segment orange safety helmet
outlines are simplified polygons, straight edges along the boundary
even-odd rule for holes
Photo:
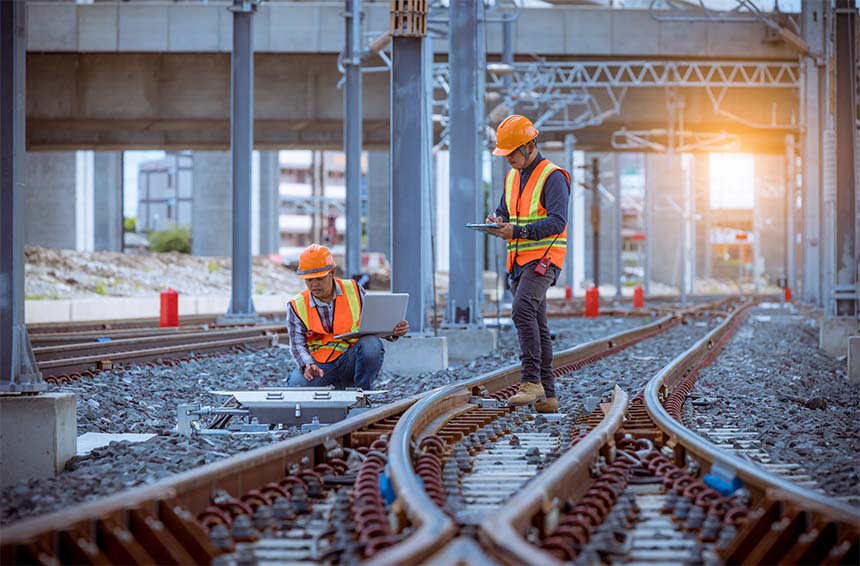
[[[522,115],[514,114],[504,119],[499,125],[497,129],[497,140],[493,155],[500,156],[506,156],[518,148],[533,140],[538,136],[539,132],[531,121]]]
[[[335,269],[336,265],[329,249],[323,246],[316,244],[311,244],[300,254],[298,269],[296,273],[301,279],[309,279],[321,277]]]

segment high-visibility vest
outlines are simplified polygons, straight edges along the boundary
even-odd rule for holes
[[[520,188],[521,175],[519,169],[511,169],[506,176],[505,187],[505,197],[511,225],[524,226],[538,221],[547,217],[547,212],[540,202],[546,179],[554,171],[562,171],[570,184],[570,176],[568,172],[544,158],[534,169],[521,193]],[[560,234],[555,234],[539,240],[513,239],[507,241],[507,268],[510,272],[515,264],[523,265],[546,256],[552,264],[561,269],[565,258],[567,243],[567,226]]]
[[[323,326],[317,308],[309,308],[310,302],[310,290],[305,290],[290,301],[294,310],[308,330],[307,337],[308,350],[317,362],[326,363],[334,361],[349,349],[359,339],[336,339],[334,336],[356,331],[360,323],[362,303],[357,283],[351,280],[345,280],[335,279],[336,284],[340,287],[342,294],[335,296],[332,319],[332,332],[328,332]]]

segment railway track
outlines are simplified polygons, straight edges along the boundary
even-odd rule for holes
[[[114,369],[133,363],[137,364],[158,362],[167,364],[176,363],[194,356],[221,353],[237,349],[271,346],[277,344],[286,327],[280,324],[266,325],[260,325],[193,331],[187,331],[93,341],[38,346],[33,349],[38,366],[47,381],[55,384],[68,382],[101,371]]]
[[[571,427],[562,422],[552,426],[520,409],[513,412],[503,401],[519,378],[518,367],[508,367],[473,380],[387,405],[319,431],[179,475],[165,481],[3,528],[2,563],[155,563],[278,561],[404,563],[469,561],[544,562],[537,557],[564,560],[563,549],[601,553],[603,549],[584,549],[558,538],[573,528],[566,516],[575,509],[593,519],[595,514],[584,507],[589,501],[605,512],[632,518],[647,512],[665,518],[646,495],[660,498],[663,481],[647,484],[656,494],[628,494],[632,468],[659,462],[655,472],[676,472],[665,464],[687,455],[701,459],[699,471],[710,470],[708,457],[676,430],[660,428],[648,393],[629,402],[625,393],[617,390],[613,404]],[[756,477],[743,475],[751,500],[744,519],[738,517],[738,538],[769,496],[790,511],[796,509],[825,530],[828,537],[856,538],[856,516],[816,494],[817,501],[800,502],[768,490],[750,489]],[[565,373],[658,334],[676,324],[691,312],[665,316],[647,325],[556,354],[556,373]],[[676,369],[658,375],[657,401],[680,387],[676,374],[688,375],[696,356],[690,353],[715,346],[715,330],[672,364]],[[589,492],[601,486],[616,490],[618,505],[606,505],[606,496]],[[391,482],[399,498],[386,506],[392,491],[378,488]],[[589,540],[615,540],[615,529]],[[728,308],[725,304],[699,307],[700,312]],[[649,446],[632,433],[645,431]],[[724,329],[738,318],[735,314],[717,329]],[[854,520],[854,532],[845,526],[845,519]],[[613,475],[603,480],[592,477],[598,473]],[[795,532],[805,518],[791,524]],[[622,428],[622,414],[630,417]]]

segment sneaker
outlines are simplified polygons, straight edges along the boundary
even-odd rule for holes
[[[535,410],[539,413],[558,413],[558,402],[556,398],[552,397],[548,397],[543,401],[535,403]]]
[[[510,397],[508,400],[509,405],[516,406],[528,405],[536,402],[537,401],[543,401],[546,399],[543,387],[540,383],[521,382],[517,393]]]

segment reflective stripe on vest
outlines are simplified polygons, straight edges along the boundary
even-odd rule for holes
[[[511,225],[522,226],[534,223],[547,217],[547,212],[540,201],[547,177],[556,170],[561,171],[570,183],[570,174],[563,169],[545,159],[536,165],[520,194],[520,171],[512,168],[506,176],[505,187],[505,197]],[[511,271],[515,262],[520,266],[543,257],[545,253],[550,262],[560,268],[563,266],[567,245],[567,226],[562,232],[539,240],[517,239],[507,240],[507,270]]]
[[[317,362],[326,363],[334,361],[349,349],[359,339],[338,340],[334,336],[355,331],[359,328],[361,313],[361,301],[357,283],[351,280],[345,280],[335,279],[336,283],[342,291],[342,295],[336,295],[333,309],[332,332],[327,332],[324,328],[320,317],[316,308],[309,308],[310,302],[310,290],[305,290],[294,298],[291,302],[297,315],[308,330],[307,341],[308,350]]]

